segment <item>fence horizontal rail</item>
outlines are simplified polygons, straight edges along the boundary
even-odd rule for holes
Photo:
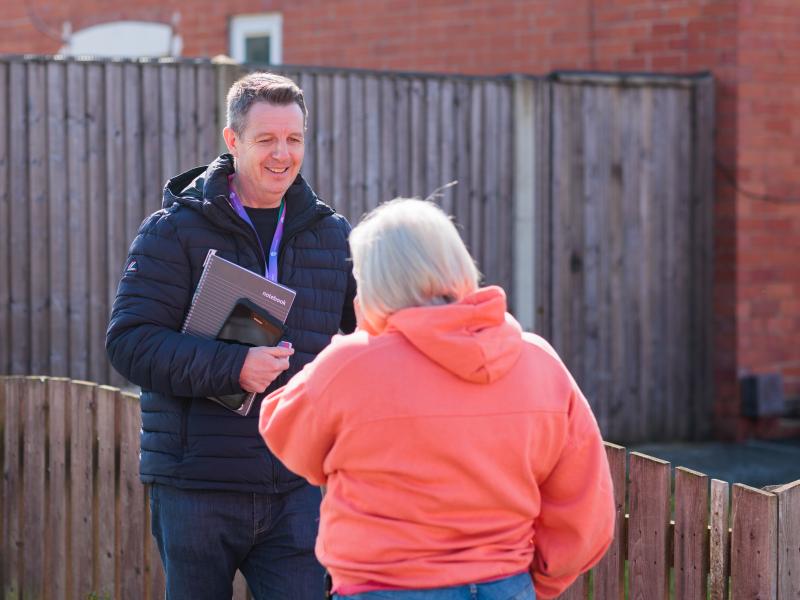
[[[149,533],[149,510],[146,490],[138,478],[140,414],[137,397],[113,387],[63,378],[0,376],[0,455],[4,473],[0,507],[0,583],[4,598],[82,600],[88,597],[154,599],[164,597],[164,577],[155,545]],[[653,599],[682,598],[795,600],[800,592],[800,480],[766,491],[735,483],[730,494],[728,484],[679,466],[674,471],[674,494],[671,490],[670,463],[611,444],[605,444],[614,483],[617,517],[615,537],[609,551],[595,569],[579,578],[560,599]],[[240,573],[235,582],[234,599],[243,600],[249,596]]]

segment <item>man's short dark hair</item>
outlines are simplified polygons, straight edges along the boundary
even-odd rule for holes
[[[237,80],[231,87],[227,95],[227,124],[237,135],[241,135],[245,128],[247,115],[252,105],[257,102],[266,102],[274,105],[285,106],[294,103],[298,105],[302,112],[305,126],[307,115],[307,111],[302,90],[294,81],[281,75],[267,72],[253,72]]]

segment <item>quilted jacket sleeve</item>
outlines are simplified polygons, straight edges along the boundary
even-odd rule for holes
[[[248,347],[197,338],[179,332],[193,294],[192,270],[189,256],[180,241],[179,232],[170,221],[168,213],[158,212],[145,220],[131,246],[123,275],[118,288],[106,337],[106,346],[109,358],[115,369],[130,381],[144,389],[180,396],[202,396],[227,394],[241,391],[238,380]]]

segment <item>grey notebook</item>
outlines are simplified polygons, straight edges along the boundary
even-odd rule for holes
[[[205,260],[203,271],[193,297],[190,309],[185,320],[181,332],[213,340],[218,335],[226,319],[239,299],[246,298],[264,309],[281,322],[285,322],[296,295],[295,291],[248,270],[217,255],[216,250],[210,249]]]

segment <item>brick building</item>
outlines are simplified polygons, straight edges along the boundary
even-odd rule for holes
[[[781,373],[787,397],[800,397],[800,145],[795,141],[800,135],[800,1],[791,0],[321,0],[138,1],[124,8],[98,0],[0,0],[4,16],[0,24],[0,52],[53,54],[59,51],[109,53],[125,39],[131,40],[131,53],[212,56],[219,54],[291,64],[476,74],[521,73],[541,74],[560,69],[665,72],[712,71],[717,82],[714,322],[715,342],[716,421],[720,435],[739,437],[754,433],[775,434],[776,421],[757,424],[740,417],[738,377],[750,373]],[[140,22],[141,30],[123,35],[119,22]]]

